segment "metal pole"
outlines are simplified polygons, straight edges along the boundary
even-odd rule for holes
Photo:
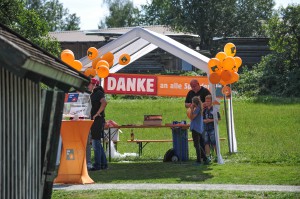
[[[228,123],[227,108],[226,101],[226,97],[223,93],[224,100],[224,104],[225,114],[226,124],[227,134],[228,140],[227,138],[228,141],[229,153],[231,153],[230,141],[229,137],[230,139],[229,134],[229,128]]]

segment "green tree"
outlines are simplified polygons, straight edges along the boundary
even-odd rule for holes
[[[234,34],[233,34],[229,36],[248,37],[250,36],[253,37],[265,36],[265,32],[263,26],[266,22],[268,20],[272,17],[273,12],[273,8],[275,4],[273,0],[238,0],[236,3],[236,12],[235,21],[232,27],[234,30]]]
[[[23,10],[23,5],[21,2],[12,0],[13,1],[7,0],[1,0],[0,3],[0,22],[5,25],[9,26],[9,25],[14,23],[18,18],[19,13],[20,15],[20,10]]]
[[[270,38],[270,47],[273,52],[264,58],[254,69],[241,75],[241,82],[238,83],[238,88],[243,92],[252,93],[253,90],[257,94],[265,94],[281,96],[295,96],[300,97],[300,45],[300,5],[290,5],[286,8],[280,8],[277,14],[276,14],[267,22],[266,27],[267,34]],[[247,87],[244,84],[246,80],[253,83],[253,87]]]
[[[70,14],[68,9],[64,8],[62,3],[59,2],[59,0],[33,0],[27,1],[25,0],[25,5],[27,9],[31,10],[35,10],[41,17],[47,21],[50,29],[50,31],[75,30],[79,30],[80,18],[75,15],[77,14]]]
[[[103,27],[105,26],[109,28],[116,27],[126,27],[135,26],[139,25],[140,12],[138,8],[134,7],[133,2],[130,0],[107,0],[103,2],[108,5],[109,9],[109,16],[105,17],[105,21],[106,22],[100,21],[99,27]]]
[[[210,49],[213,37],[244,36],[254,36],[263,34],[261,23],[271,16],[274,4],[273,0],[221,0],[172,0],[168,1],[160,0],[154,0],[149,4],[143,6],[144,11],[143,22],[152,25],[160,24],[161,25],[167,25],[176,30],[196,34],[200,36],[200,49]]]
[[[0,23],[4,24],[21,35],[42,48],[43,48],[52,54],[58,56],[61,50],[60,45],[57,41],[53,39],[48,36],[49,28],[46,20],[40,18],[40,15],[33,10],[26,9],[25,4],[18,0],[2,0],[0,4],[1,5],[0,14]]]

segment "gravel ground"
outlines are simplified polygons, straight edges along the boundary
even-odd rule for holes
[[[268,191],[291,192],[300,192],[300,186],[273,185],[246,185],[224,184],[150,184],[146,183],[144,184],[95,184],[75,185],[55,184],[53,187],[54,190],[65,190],[69,191],[74,190],[95,190],[99,189],[106,190],[114,189],[121,190],[157,190],[161,189],[174,190],[215,190],[238,191]]]

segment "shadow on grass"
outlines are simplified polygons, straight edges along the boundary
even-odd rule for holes
[[[89,172],[90,177],[97,183],[190,183],[203,182],[208,179],[214,177],[207,171],[211,170],[209,164],[208,166],[204,165],[198,166],[194,165],[194,162],[188,161],[190,162],[175,163],[153,162],[114,162],[109,164],[109,169],[105,170],[95,171]]]

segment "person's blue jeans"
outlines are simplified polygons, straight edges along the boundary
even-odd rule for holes
[[[86,161],[88,170],[90,168],[92,168],[91,155],[91,148],[90,144],[91,138],[91,134],[89,133],[87,141],[86,150]]]
[[[101,144],[101,141],[99,140],[92,139],[92,144],[94,151],[94,155],[95,163],[93,165],[94,169],[102,169],[107,168],[107,161],[105,153],[103,148]]]

